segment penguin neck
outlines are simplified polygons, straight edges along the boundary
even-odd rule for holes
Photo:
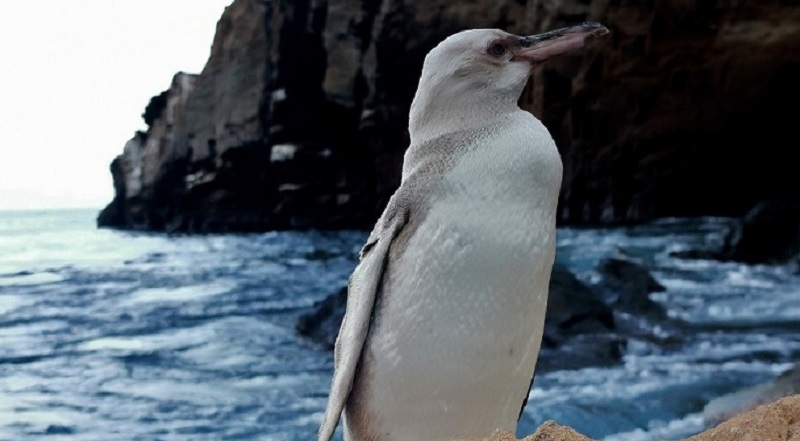
[[[504,116],[520,110],[515,100],[511,100],[506,96],[498,94],[477,94],[472,91],[465,91],[455,90],[448,93],[438,93],[425,87],[422,82],[412,103],[409,121],[409,129],[411,146],[422,144],[440,136],[466,129],[483,126]]]

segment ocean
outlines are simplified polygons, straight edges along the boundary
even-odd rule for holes
[[[287,232],[189,236],[95,229],[93,209],[54,211],[0,211],[0,440],[313,440],[323,411],[333,367],[332,353],[298,335],[294,327],[300,314],[345,284],[367,232]],[[651,297],[666,308],[670,317],[686,322],[672,339],[629,339],[619,365],[539,373],[520,424],[520,434],[527,433],[551,418],[595,438],[618,441],[674,439],[703,430],[703,405],[717,396],[772,379],[800,359],[800,277],[785,266],[677,259],[669,253],[720,241],[732,220],[714,219],[667,219],[632,228],[559,229],[558,259],[587,283],[597,279],[596,264],[605,257],[623,254],[645,263],[667,290]]]

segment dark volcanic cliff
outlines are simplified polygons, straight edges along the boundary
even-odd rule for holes
[[[794,121],[800,113],[800,6],[793,1],[673,0],[636,2],[615,0],[473,0],[464,2],[379,0],[235,0],[220,19],[209,62],[200,75],[177,74],[169,90],[153,99],[144,114],[150,129],[134,136],[111,165],[117,196],[99,216],[99,225],[174,231],[244,231],[289,228],[369,227],[399,181],[402,154],[407,144],[407,113],[425,53],[445,36],[468,27],[497,27],[524,35],[587,20],[600,21],[610,28],[613,36],[592,49],[553,61],[537,71],[521,103],[548,125],[563,155],[565,174],[560,213],[562,223],[637,221],[664,215],[740,215],[761,199],[800,197],[800,186],[794,173],[799,155]]]

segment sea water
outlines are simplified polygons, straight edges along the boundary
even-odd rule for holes
[[[316,302],[345,285],[366,232],[275,232],[262,234],[185,236],[95,229],[93,210],[0,212],[0,440],[313,440],[322,415],[333,367],[332,354],[295,333],[296,318]],[[602,258],[621,254],[645,263],[667,290],[652,297],[675,318],[687,322],[669,344],[644,338],[628,341],[620,365],[548,372],[538,375],[520,425],[521,434],[552,418],[593,437],[614,440],[673,439],[703,430],[702,408],[710,399],[746,386],[770,380],[800,358],[800,280],[789,267],[677,259],[669,253],[718,241],[732,222],[723,219],[664,220],[630,229],[560,229],[558,259],[588,283],[599,277],[594,268]]]

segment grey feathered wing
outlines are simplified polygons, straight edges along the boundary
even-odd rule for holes
[[[392,241],[402,229],[407,220],[407,212],[398,208],[393,196],[361,252],[361,261],[350,278],[345,315],[335,345],[335,369],[329,398],[324,418],[319,433],[319,441],[329,441],[333,435],[351,390],[364,345],[368,334],[376,299],[384,273]]]

